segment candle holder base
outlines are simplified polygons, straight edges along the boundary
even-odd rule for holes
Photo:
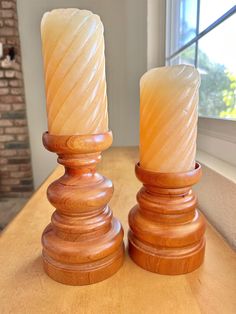
[[[44,246],[43,255],[42,253],[44,270],[52,279],[58,282],[69,285],[85,285],[94,283],[105,280],[119,270],[123,263],[124,255],[124,248],[122,244],[111,254],[103,258],[98,258],[98,252],[94,253],[97,249],[100,254],[104,253],[105,246],[115,246],[112,242],[113,238],[117,237],[117,231],[122,229],[117,219],[113,219],[112,227],[108,234],[102,239],[99,240],[95,239],[86,245],[87,240],[82,243],[79,241],[70,243],[70,247],[68,252],[68,241],[64,241],[56,236],[51,225],[46,228],[42,236],[42,241]],[[65,254],[68,256],[62,258],[67,261],[68,263],[58,262],[58,258],[54,259],[49,256],[55,254],[55,250],[58,250],[57,254],[61,255]],[[88,250],[91,251],[90,261],[88,261]],[[72,257],[77,260],[75,264],[71,262]],[[82,262],[82,258],[87,259],[87,262]],[[81,251],[80,245],[84,245],[84,247]],[[106,237],[111,237],[110,242]],[[51,245],[53,248],[49,249]]]
[[[197,198],[190,187],[200,179],[201,173],[201,166],[197,163],[194,170],[183,173],[157,173],[145,170],[138,163],[135,168],[138,179],[143,182],[143,186],[137,195],[138,204],[129,212],[129,223],[130,229],[128,235],[129,249],[129,253],[134,262],[141,267],[149,271],[161,274],[172,275],[176,275],[191,272],[200,266],[203,262],[205,249],[205,221],[203,217],[196,209]]]
[[[44,231],[42,237],[43,250],[42,255],[45,272],[53,279],[61,283],[71,285],[85,285],[101,281],[112,275],[121,267],[124,257],[123,230],[119,221],[113,217],[111,209],[107,204],[111,199],[113,192],[113,186],[111,181],[96,172],[96,165],[101,159],[101,152],[109,147],[112,142],[112,136],[111,131],[103,134],[66,136],[57,136],[46,133],[43,136],[43,142],[45,147],[49,150],[58,154],[58,162],[65,167],[65,174],[49,186],[47,193],[49,201],[56,209],[51,218],[51,222]]]

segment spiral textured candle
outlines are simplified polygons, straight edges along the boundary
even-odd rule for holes
[[[108,131],[108,121],[105,70],[103,26],[100,17],[87,10],[71,9],[57,9],[44,14],[41,24],[41,30],[44,64],[46,92],[48,123],[48,130],[50,134],[57,135],[88,134],[102,133]]]
[[[197,129],[197,121],[198,115],[197,111],[198,99],[198,92],[200,84],[200,77],[198,72],[194,67],[183,65],[178,66],[157,68],[151,70],[144,74],[140,82],[140,163],[142,167],[150,171],[163,172],[182,172],[192,170],[195,166],[196,141]]]

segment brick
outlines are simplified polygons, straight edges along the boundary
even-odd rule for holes
[[[12,135],[8,135],[4,134],[6,135],[0,135],[0,142],[8,142],[14,140],[14,136]],[[1,154],[3,153],[5,152],[1,152]],[[6,143],[9,144],[11,143]]]
[[[17,149],[16,153],[17,151],[17,156],[30,156],[30,150],[28,149]],[[20,144],[25,144],[25,146],[30,145],[27,143],[22,143]]]
[[[9,94],[9,89],[7,88],[0,88],[0,95],[5,95]]]
[[[0,112],[5,111],[10,111],[11,109],[11,105],[9,104],[0,104]]]
[[[4,132],[4,128],[0,127],[0,134],[3,134]],[[0,149],[6,148],[5,147],[5,145],[1,144],[0,145]]]
[[[19,48],[18,51],[18,52],[15,59],[17,63],[21,64],[21,52]]]
[[[13,125],[13,121],[4,119],[0,119],[0,127],[4,127],[2,126],[6,127],[7,126],[8,127]]]
[[[32,195],[33,190],[34,192],[34,186],[32,186],[32,190],[28,192],[23,192],[21,193],[21,197],[30,198]]]
[[[17,152],[17,150],[9,149],[3,149],[5,150],[1,151],[1,157],[11,157],[16,156]]]
[[[0,81],[0,87],[4,87],[8,86],[8,80],[4,79],[3,79],[1,80]]]
[[[16,71],[12,70],[6,70],[5,73],[5,77],[8,78],[12,78],[16,77]]]
[[[6,43],[6,38],[4,37],[0,37],[0,41],[4,46]]]
[[[0,71],[0,77],[1,79],[4,75],[4,73],[1,69]]]
[[[1,102],[4,103],[11,103],[9,104],[16,103],[23,103],[24,101],[23,97],[22,96],[10,95],[3,95],[5,96],[0,96],[0,104]]]
[[[10,174],[11,178],[25,178],[30,176],[30,178],[32,174],[31,171],[20,171],[22,172],[16,171],[18,172],[13,172]]]
[[[4,164],[7,164],[8,160],[6,158],[2,158],[2,154],[1,154],[1,158],[0,158],[0,165],[4,165]],[[2,152],[1,152],[2,153]]]
[[[15,70],[20,71],[21,69],[21,65],[17,62],[13,62],[11,65],[11,67]],[[16,76],[17,78],[17,73]]]
[[[11,26],[9,27],[17,26],[15,24],[15,20],[13,19],[6,19],[5,18],[4,23],[6,26]]]
[[[8,134],[23,134],[27,133],[27,128],[23,127],[6,127],[5,129],[5,133]],[[8,121],[10,120],[5,120]]]
[[[20,182],[20,180],[16,178],[10,178],[6,179],[2,179],[1,182],[2,185],[18,185]]]
[[[6,43],[6,38],[4,37],[0,37],[0,41],[4,46]]]
[[[24,149],[29,147],[29,143],[19,142],[8,142],[10,143],[6,143],[5,146],[8,149],[23,149],[23,152],[20,151],[22,150],[18,150],[17,153],[20,157],[21,153],[23,155],[25,155]],[[25,154],[28,155],[29,153]]]
[[[22,87],[23,85],[21,80],[10,80],[9,83],[10,86],[13,87]]]
[[[19,79],[20,79],[24,78],[22,77],[22,73],[20,71],[16,71],[15,77]]]
[[[32,186],[20,185],[22,186],[18,185],[17,186],[13,186],[11,190],[15,192],[21,192],[30,191],[28,192],[33,191],[33,187]]]
[[[3,20],[0,20],[0,27],[3,27],[4,23]]]
[[[12,65],[11,63],[7,62],[1,62],[1,68],[7,70],[13,70]]]
[[[21,181],[20,184],[26,185],[30,185],[32,188],[33,182],[34,181],[30,178],[28,179],[23,179],[19,181]]]
[[[10,38],[6,38],[6,44],[8,44],[10,46],[17,46],[18,42],[18,41],[17,37],[12,37]]]
[[[23,89],[21,88],[11,88],[10,93],[11,91],[11,94],[15,95],[19,95],[23,94]]]
[[[22,197],[26,197],[25,198],[27,197],[29,199],[32,195],[34,191],[34,188],[32,184],[31,189],[28,189],[28,193],[27,191],[23,192],[20,193],[21,198]]]
[[[25,119],[26,117],[26,115],[25,111],[9,111],[11,112],[6,112],[2,113],[2,118],[9,119]]]
[[[27,134],[22,134],[16,135],[16,139],[17,141],[21,141],[28,142],[29,140],[28,131]]]
[[[13,10],[2,10],[1,13],[2,18],[12,18],[13,16],[13,19],[15,15]]]
[[[17,62],[13,61],[12,63],[5,63],[7,64],[2,63],[2,68],[7,69],[9,70],[7,71],[15,71],[15,77],[17,77],[17,71],[20,71],[21,69],[21,65]],[[14,45],[15,47],[15,44]]]
[[[0,29],[0,36],[12,36],[16,35],[16,32],[14,28],[4,27]]]
[[[10,172],[8,171],[4,172],[1,172],[1,178],[0,183],[2,183],[2,179],[5,178],[9,178]]]
[[[18,164],[16,165],[21,165],[21,167],[19,168],[21,171],[25,171],[30,170],[29,165],[26,164],[29,164],[30,162],[30,158],[10,158],[9,160],[8,158],[8,163],[13,165]],[[23,166],[27,166],[28,167],[23,167]],[[26,165],[24,165],[25,163]]]
[[[19,166],[19,170],[22,171],[26,171],[31,170],[32,171],[30,160],[30,158],[27,164],[20,164]]]
[[[27,126],[27,122],[26,119],[17,119],[15,120],[14,121],[14,125],[17,126]]]
[[[25,197],[22,195],[26,193],[20,192],[15,192],[9,191],[11,192],[6,192],[2,193],[4,192],[1,193],[2,197],[8,198],[12,198]],[[29,193],[28,191],[27,193]]]
[[[1,172],[5,172],[9,171],[7,172],[15,171],[19,171],[19,165],[13,165],[15,164],[11,165],[8,164],[1,166]]]
[[[27,126],[27,122],[26,119],[17,119],[15,120],[14,121],[14,125],[17,126]]]
[[[13,110],[16,111],[21,111],[25,109],[25,104],[23,103],[19,103],[21,104],[12,104]]]
[[[3,48],[5,46],[6,42],[7,42],[5,37],[0,37],[0,43],[4,44],[3,45]]]
[[[9,186],[4,186],[0,185],[0,192],[6,192],[11,191],[11,187]]]
[[[1,1],[2,7],[4,9],[8,9],[15,8],[15,3],[11,1]]]

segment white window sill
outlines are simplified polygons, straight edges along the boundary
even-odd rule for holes
[[[207,153],[216,158],[224,161],[228,164],[230,164],[236,167],[236,121],[218,119],[208,118],[199,117],[198,124],[198,138],[197,143],[198,149]]]
[[[228,163],[209,154],[203,151],[199,150],[198,150],[196,155],[196,159],[202,164],[206,166],[220,175],[226,178],[236,184],[236,167]]]

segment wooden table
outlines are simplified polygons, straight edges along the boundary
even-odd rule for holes
[[[109,279],[94,285],[78,287],[66,286],[53,281],[43,272],[40,254],[41,250],[40,237],[44,228],[49,222],[53,209],[46,199],[46,191],[48,184],[57,178],[62,172],[62,167],[58,167],[55,171],[38,190],[20,213],[1,235],[0,240],[0,263],[1,267],[0,280],[0,313],[54,313],[108,314],[173,313],[189,314],[200,313],[221,314],[236,313],[236,254],[226,243],[220,235],[209,224],[207,230],[207,245],[205,262],[201,268],[191,274],[178,276],[166,276],[150,273],[138,267],[126,256],[125,263],[118,273]],[[114,213],[121,221],[125,230],[125,241],[127,232],[127,213],[135,203],[135,197],[140,185],[134,174],[134,164],[138,157],[136,148],[114,148],[107,151],[99,168],[100,172],[113,180],[115,187],[115,191],[111,203]]]

